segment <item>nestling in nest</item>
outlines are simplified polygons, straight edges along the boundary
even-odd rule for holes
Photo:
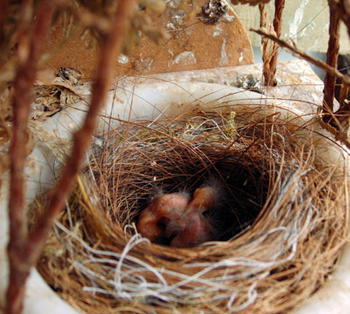
[[[38,268],[49,284],[82,313],[115,313],[115,311],[139,313],[168,313],[176,309],[177,313],[286,313],[303,303],[324,281],[333,268],[347,233],[345,179],[339,165],[321,165],[317,159],[312,128],[297,122],[299,117],[291,113],[288,119],[281,119],[278,111],[261,114],[261,108],[247,108],[239,106],[161,119],[154,121],[120,122],[120,127],[99,136],[100,145],[93,148],[89,164],[79,178],[77,187],[48,242]],[[219,191],[219,197],[211,193]]]
[[[188,193],[175,193],[162,195],[155,199],[146,209],[141,212],[137,228],[141,235],[152,241],[164,242],[165,243],[169,242],[171,246],[178,247],[192,247],[207,241],[214,240],[217,233],[210,221],[204,214],[210,210],[215,211],[218,209],[222,187],[214,181],[195,190],[192,201]]]

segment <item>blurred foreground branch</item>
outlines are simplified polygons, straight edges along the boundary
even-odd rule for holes
[[[7,12],[10,0],[3,0],[1,1],[0,2],[0,47],[4,39],[4,32],[5,20],[7,16]]]
[[[46,39],[53,14],[53,7],[45,1],[41,2],[36,15],[36,21],[32,35],[30,39],[30,25],[33,18],[30,0],[24,0],[21,5],[21,10],[19,26],[19,34],[17,50],[17,73],[14,83],[13,112],[14,119],[13,124],[13,134],[11,142],[10,155],[10,175],[9,220],[10,221],[9,232],[8,254],[9,264],[9,284],[6,297],[6,306],[5,310],[7,314],[21,313],[25,289],[25,282],[30,272],[31,265],[26,264],[26,257],[23,253],[27,243],[26,239],[27,231],[25,204],[25,180],[24,175],[25,161],[28,153],[25,148],[28,136],[27,124],[30,112],[30,106],[32,101],[31,92],[34,81],[36,76],[37,64],[45,48]]]
[[[113,76],[114,63],[121,48],[123,37],[129,26],[129,21],[136,9],[137,0],[130,0],[128,1],[120,1],[118,8],[110,33],[103,38],[101,53],[96,81],[93,87],[90,108],[86,116],[82,127],[73,135],[74,143],[71,155],[68,159],[65,167],[57,184],[49,195],[48,208],[41,215],[38,219],[37,226],[28,236],[28,242],[32,244],[32,248],[28,249],[27,255],[32,264],[36,261],[39,256],[45,241],[59,212],[64,206],[66,198],[72,189],[77,174],[82,164],[97,122],[98,114],[105,102],[108,90],[110,86]]]
[[[10,269],[9,284],[7,293],[6,314],[18,314],[22,312],[25,284],[31,269],[36,263],[41,253],[43,246],[57,216],[65,204],[65,199],[72,189],[76,176],[79,171],[96,125],[99,112],[106,100],[106,95],[113,77],[114,63],[121,48],[124,35],[127,31],[130,24],[130,20],[137,8],[137,0],[120,1],[109,32],[102,37],[102,45],[97,77],[96,81],[93,87],[91,105],[81,128],[73,135],[74,143],[71,155],[68,159],[59,181],[49,194],[48,205],[39,217],[33,230],[27,235],[27,226],[25,218],[24,181],[24,169],[26,155],[23,150],[31,100],[31,91],[36,74],[36,67],[45,47],[47,34],[53,17],[54,7],[49,1],[41,1],[36,16],[36,23],[31,41],[26,30],[31,17],[28,12],[31,1],[26,0],[22,2],[23,10],[22,24],[23,36],[18,45],[18,55],[19,65],[15,83],[14,108],[14,133],[11,146],[11,186],[9,207],[10,229],[10,239],[8,247],[8,252]]]

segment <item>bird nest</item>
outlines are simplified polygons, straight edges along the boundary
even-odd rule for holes
[[[286,313],[300,305],[321,286],[333,269],[347,234],[346,173],[340,166],[322,163],[318,155],[320,143],[315,143],[315,131],[299,117],[292,113],[283,118],[279,112],[239,106],[220,110],[213,109],[148,121],[120,122],[120,126],[97,136],[89,162],[77,180],[77,186],[48,241],[38,267],[40,272],[52,288],[82,313],[170,313],[275,313]],[[153,243],[138,233],[137,224],[141,212],[159,195],[184,191],[192,195],[195,189],[213,181],[219,182],[221,202],[217,208],[206,213],[217,232],[214,240],[189,248],[170,247],[167,242]],[[325,145],[336,145],[323,138],[321,142]]]

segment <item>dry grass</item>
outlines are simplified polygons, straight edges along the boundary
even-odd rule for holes
[[[93,148],[89,164],[79,178],[76,189],[47,244],[38,267],[50,286],[82,313],[170,313],[199,313],[201,309],[206,313],[285,313],[299,306],[322,285],[334,267],[339,253],[347,235],[347,210],[345,174],[341,166],[317,163],[312,126],[301,125],[292,113],[288,119],[281,119],[278,113],[265,115],[265,111],[231,107],[230,111],[211,110],[204,112],[194,112],[153,121],[121,122],[120,127],[100,135],[100,145]],[[219,211],[209,213],[219,233],[218,240],[190,249],[179,249],[160,244],[152,244],[138,234],[135,226],[140,212],[158,192],[174,192],[185,189],[191,192],[212,176],[223,183],[225,197]],[[323,140],[324,145],[332,145],[331,141]]]

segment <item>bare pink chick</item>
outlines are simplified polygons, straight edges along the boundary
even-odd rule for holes
[[[189,203],[180,219],[168,225],[166,232],[168,236],[171,233],[177,232],[177,235],[172,240],[170,245],[176,247],[192,247],[207,241],[213,240],[215,236],[215,230],[203,213],[218,205],[220,195],[215,187],[206,186],[201,188],[196,189],[194,193],[193,200]]]
[[[189,201],[189,196],[185,193],[173,193],[171,194],[165,194],[156,199],[145,209],[141,212],[137,228],[143,237],[145,237],[152,241],[154,241],[160,238],[165,236],[165,229],[169,222],[179,220],[183,214]]]

